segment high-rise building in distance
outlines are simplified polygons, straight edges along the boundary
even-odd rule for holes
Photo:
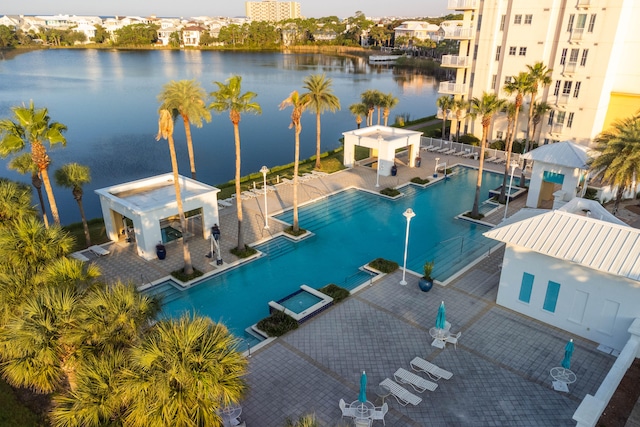
[[[249,1],[245,2],[246,12],[246,16],[252,20],[257,21],[263,21],[276,22],[289,19],[296,19],[301,17],[300,10],[300,3],[296,2],[282,2],[274,0],[264,0],[257,2]]]

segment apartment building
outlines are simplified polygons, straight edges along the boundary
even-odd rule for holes
[[[482,95],[483,91],[498,93],[503,98],[512,99],[502,89],[512,76],[527,70],[526,66],[541,61],[551,70],[552,84],[539,90],[536,102],[545,101],[552,109],[544,116],[532,139],[545,143],[569,140],[589,146],[595,136],[617,119],[627,117],[640,109],[640,55],[640,27],[634,18],[640,16],[640,0],[448,0],[449,9],[463,13],[463,19],[457,26],[445,29],[445,38],[459,40],[459,54],[443,57],[442,66],[455,68],[455,80],[440,83],[439,92],[468,100]],[[506,134],[507,123],[504,114],[497,114],[490,130],[489,140],[502,139]],[[530,99],[526,96],[516,128],[516,138],[525,138]],[[480,137],[482,130],[479,118],[475,121],[468,118],[463,125],[466,131]]]
[[[256,21],[261,21],[278,22],[284,20],[301,18],[300,7],[300,3],[296,2],[281,2],[274,0],[262,0],[264,1],[254,2],[249,1],[245,2],[246,12],[246,16],[250,19]]]

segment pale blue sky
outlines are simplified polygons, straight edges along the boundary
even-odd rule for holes
[[[88,0],[28,0],[23,2],[7,1],[0,8],[0,16],[18,14],[32,15],[45,14],[94,15],[106,16],[123,15],[187,17],[204,15],[211,16],[243,16],[245,12],[245,0],[185,0],[181,1],[169,0],[108,0],[104,1]],[[371,1],[353,0],[300,0],[302,14],[307,17],[319,17],[335,15],[342,18],[354,15],[356,11],[362,11],[368,16],[399,16],[406,17],[439,16],[450,12],[446,9],[447,0],[396,0],[392,1],[384,0]]]

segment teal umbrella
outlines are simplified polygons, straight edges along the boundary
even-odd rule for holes
[[[570,369],[571,358],[573,353],[574,347],[573,339],[570,339],[568,343],[566,344],[565,349],[565,354],[563,359],[561,363],[561,366],[566,369]]]
[[[367,402],[366,391],[367,377],[365,371],[363,370],[360,380],[360,389],[358,398],[359,402],[363,403],[363,404]]]
[[[438,329],[445,329],[446,319],[446,312],[444,303],[442,300],[440,307],[439,307],[436,319],[435,326]]]

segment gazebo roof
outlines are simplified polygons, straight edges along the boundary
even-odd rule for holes
[[[522,155],[522,158],[556,165],[582,169],[588,169],[588,161],[590,157],[587,153],[588,147],[577,144],[570,141],[565,141],[556,143],[544,145]]]
[[[357,137],[358,141],[357,145],[360,145],[369,148],[378,148],[378,144],[391,146],[394,149],[400,148],[409,145],[409,137],[423,134],[421,132],[385,126],[377,125],[367,127],[346,132],[342,132],[344,136],[351,135]]]

